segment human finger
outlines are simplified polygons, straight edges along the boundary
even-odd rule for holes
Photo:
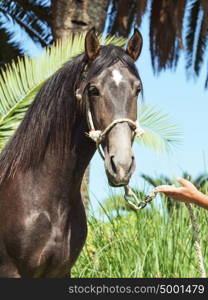
[[[177,180],[182,186],[187,187],[188,187],[188,188],[193,186],[193,185],[189,180],[182,178],[178,177],[180,178],[177,178]]]
[[[157,186],[155,190],[158,192],[165,192],[163,193],[168,192],[174,192],[178,189],[174,186],[176,185],[159,185],[161,186]]]

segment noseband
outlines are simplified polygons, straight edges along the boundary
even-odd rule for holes
[[[98,150],[103,160],[105,159],[104,155],[100,147],[100,145],[105,138],[106,136],[109,132],[116,124],[120,123],[124,123],[124,122],[128,123],[130,127],[131,127],[133,132],[133,137],[132,139],[133,141],[136,136],[138,137],[142,136],[144,133],[144,131],[140,126],[138,121],[135,122],[127,118],[122,118],[116,119],[109,124],[103,131],[101,130],[96,130],[94,125],[92,115],[89,104],[88,100],[87,99],[86,108],[86,113],[87,121],[89,128],[89,132],[87,133],[88,137],[96,143],[96,147]]]

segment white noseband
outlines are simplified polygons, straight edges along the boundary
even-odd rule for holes
[[[126,122],[133,128],[133,141],[136,136],[139,137],[143,135],[144,134],[144,130],[140,127],[138,120],[137,121],[133,121],[127,118],[123,118],[117,119],[111,122],[103,131],[99,130],[96,130],[93,121],[92,116],[89,105],[88,101],[87,100],[86,110],[88,126],[89,126],[89,131],[87,134],[91,140],[92,139],[96,144],[96,146],[102,158],[104,159],[104,156],[100,148],[100,145],[101,143],[104,139],[107,134],[116,124]]]

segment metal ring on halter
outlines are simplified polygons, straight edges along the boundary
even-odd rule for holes
[[[146,203],[144,201],[140,201],[137,196],[133,191],[133,190],[128,187],[128,185],[124,187],[125,192],[124,197],[124,198],[130,207],[134,210],[139,210],[145,207],[146,205]],[[128,198],[133,198],[135,200],[136,204],[135,204]]]
[[[124,187],[125,193],[124,198],[130,207],[134,210],[139,210],[143,208],[150,202],[155,198],[157,192],[158,191],[154,190],[145,197],[145,200],[139,200],[137,196],[129,186],[128,185]],[[136,203],[135,205],[129,198],[133,198]]]

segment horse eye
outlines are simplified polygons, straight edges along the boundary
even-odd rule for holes
[[[88,95],[91,96],[99,96],[99,94],[100,94],[98,89],[94,86],[90,86],[88,89]]]
[[[136,96],[138,96],[141,91],[141,87],[138,87],[136,91]]]

